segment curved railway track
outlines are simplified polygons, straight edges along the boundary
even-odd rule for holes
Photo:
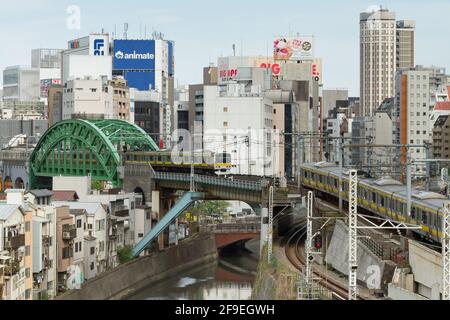
[[[302,272],[305,270],[305,261],[306,259],[304,251],[304,243],[306,235],[306,224],[304,223],[298,225],[292,229],[285,235],[280,244],[284,247],[286,256],[293,266]],[[329,278],[322,272],[313,266],[313,272],[314,276],[320,278],[318,282],[320,285],[331,292],[333,296],[339,300],[346,300],[348,293],[348,289],[339,282]],[[365,300],[361,297],[359,297],[360,300]]]

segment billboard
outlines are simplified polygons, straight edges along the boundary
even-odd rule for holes
[[[155,80],[155,72],[153,71],[125,71],[124,73],[124,77],[127,81],[130,88],[133,88],[142,91],[146,91],[150,89],[150,88],[154,90],[156,81]]]
[[[222,57],[218,58],[218,71],[219,85],[223,85],[231,82],[236,81],[238,74],[240,68],[254,68],[271,69],[274,77],[279,76],[281,72],[281,68],[279,64],[275,63],[266,57],[255,56],[241,57],[237,57],[234,56],[230,57]]]
[[[288,38],[282,37],[277,37],[274,42],[274,60],[279,61],[289,61],[314,60],[314,36],[299,36],[297,37]]]
[[[61,80],[59,79],[45,79],[40,81],[40,97],[43,98],[47,98],[48,96],[48,89],[53,85],[61,85]]]
[[[115,70],[155,70],[155,40],[114,40],[114,59],[113,64]]]
[[[89,37],[89,55],[96,56],[109,56],[109,36],[107,35],[103,35],[91,34]]]

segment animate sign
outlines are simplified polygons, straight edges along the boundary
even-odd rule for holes
[[[114,40],[114,69],[119,70],[155,70],[155,40]]]

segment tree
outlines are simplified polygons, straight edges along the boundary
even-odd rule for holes
[[[192,211],[196,214],[208,216],[222,216],[224,215],[229,211],[227,210],[229,205],[227,201],[202,201],[204,202],[200,202],[196,203]]]
[[[133,258],[133,247],[131,246],[126,246],[117,250],[117,254],[120,264],[123,264],[132,260]]]

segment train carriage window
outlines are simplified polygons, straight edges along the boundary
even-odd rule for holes
[[[441,230],[442,226],[442,218],[438,213],[437,211],[437,215],[436,213],[435,218],[436,216],[435,221],[435,227],[437,230]]]
[[[422,224],[427,225],[428,223],[428,216],[427,212],[423,211],[422,214]]]
[[[417,208],[413,207],[411,209],[411,215],[412,219],[416,219],[416,209]]]
[[[406,205],[405,203],[401,203],[401,210],[400,214],[404,216],[406,215],[406,208],[407,210]]]
[[[376,203],[376,193],[374,192],[372,192],[372,199],[371,199],[373,203]]]
[[[303,172],[303,177],[306,178],[308,177],[308,172],[306,171]]]
[[[385,205],[385,200],[383,196],[379,196],[380,200],[379,202],[380,202],[381,207],[384,207]]]

